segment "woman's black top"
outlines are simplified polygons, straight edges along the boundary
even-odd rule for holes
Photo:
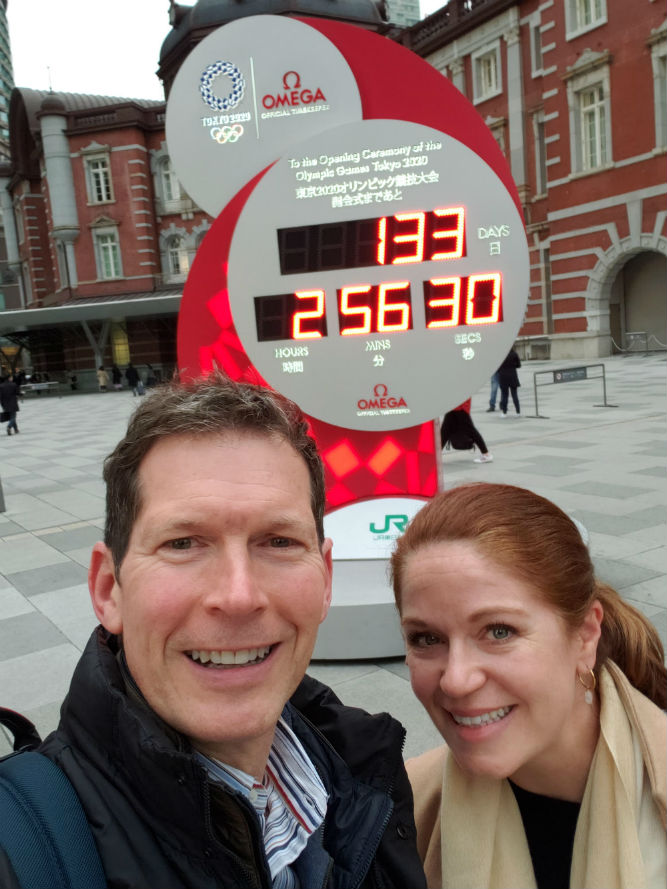
[[[517,801],[527,839],[538,889],[569,889],[573,845],[580,804],[541,795],[524,790],[510,781],[510,785]]]

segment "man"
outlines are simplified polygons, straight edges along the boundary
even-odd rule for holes
[[[107,509],[104,543],[95,544],[88,574],[92,603],[102,626],[95,631],[75,671],[58,729],[39,749],[63,769],[81,799],[110,887],[189,887],[199,889],[234,887],[425,887],[416,847],[411,794],[402,762],[403,728],[386,714],[374,716],[343,706],[328,688],[305,676],[319,625],[327,613],[331,599],[332,544],[323,534],[324,485],[322,465],[299,408],[274,392],[218,378],[160,388],[140,403],[124,438],[105,462]]]
[[[19,394],[19,389],[13,377],[8,375],[0,380],[0,406],[7,419],[7,435],[11,435],[12,431],[17,435],[19,431],[16,420],[16,415],[19,410],[18,398]]]

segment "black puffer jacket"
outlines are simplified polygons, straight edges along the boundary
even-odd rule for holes
[[[102,860],[110,889],[141,887],[147,889],[238,889],[242,887],[272,887],[255,813],[244,798],[209,783],[187,740],[164,724],[144,702],[128,695],[117,655],[116,640],[100,627],[94,632],[75,671],[70,691],[63,705],[59,729],[47,738],[39,750],[59,765],[68,776],[82,802]],[[411,792],[402,761],[403,727],[387,714],[372,716],[360,710],[343,706],[330,689],[306,676],[287,708],[292,727],[318,769],[330,797],[323,830],[310,839],[320,843],[330,858],[320,885],[332,889],[396,887],[400,889],[420,889],[426,885],[416,846]]]

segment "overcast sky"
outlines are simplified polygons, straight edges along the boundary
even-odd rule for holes
[[[98,0],[8,0],[8,16],[15,86],[58,91],[154,99],[163,99],[162,87],[155,73],[158,63],[160,47],[170,28],[168,18],[169,0],[114,0],[110,3],[103,3]],[[429,13],[443,5],[444,0],[420,0],[423,13]]]

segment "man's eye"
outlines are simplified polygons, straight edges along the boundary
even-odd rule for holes
[[[186,550],[190,548],[192,544],[192,538],[186,537],[182,538],[179,538],[169,541],[168,545],[171,549],[176,550]]]
[[[285,537],[273,537],[270,541],[270,546],[274,548],[284,548],[289,547],[292,543],[292,539]]]

